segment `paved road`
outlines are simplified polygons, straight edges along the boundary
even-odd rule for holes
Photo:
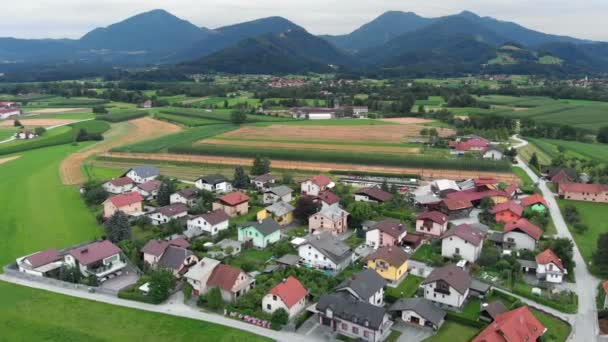
[[[8,276],[4,274],[0,274],[0,280],[16,284],[85,299],[136,309],[188,318],[217,324],[250,332],[254,334],[265,336],[278,341],[295,342],[304,342],[315,341],[308,337],[292,333],[281,332],[263,328],[215,314],[206,313],[186,305],[181,301],[173,299],[164,304],[158,305],[154,305],[126,300],[111,296],[102,294],[85,292],[81,290],[69,289]]]
[[[597,312],[595,299],[597,292],[597,286],[600,280],[590,274],[579,250],[575,243],[573,257],[576,266],[574,270],[576,281],[576,290],[579,300],[578,314],[576,316],[574,324],[574,333],[572,336],[572,341],[594,341],[598,340],[599,328],[597,320]],[[550,213],[558,233],[557,236],[568,238],[574,241],[573,237],[568,229],[553,193],[547,186],[546,180],[540,179],[524,162],[518,155],[517,160],[517,166],[523,169],[530,177],[534,182],[538,182],[538,186],[549,206]],[[527,145],[527,142],[514,136],[513,138],[521,142],[514,147],[518,148]]]

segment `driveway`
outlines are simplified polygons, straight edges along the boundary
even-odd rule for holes
[[[100,286],[100,288],[118,292],[120,290],[128,286],[136,283],[139,279],[139,275],[133,270],[127,268],[127,270],[120,275],[112,278],[104,282]]]
[[[422,341],[430,337],[436,333],[431,329],[407,324],[398,319],[395,322],[392,328],[394,330],[401,332],[400,337],[396,340],[399,342],[417,342]]]
[[[572,340],[577,341],[596,341],[599,333],[599,328],[597,318],[597,312],[595,300],[597,290],[597,286],[600,280],[591,275],[588,270],[577,245],[574,244],[573,258],[576,266],[574,270],[576,281],[576,292],[579,298],[579,304],[578,313],[575,318],[574,331],[572,335]],[[557,236],[567,238],[575,242],[566,224],[553,193],[548,188],[545,180],[540,179],[523,161],[518,155],[516,165],[524,170],[534,182],[538,182],[539,188],[549,207],[550,213],[558,233]],[[520,147],[527,145],[527,142],[519,138],[513,137],[521,142],[515,146]]]

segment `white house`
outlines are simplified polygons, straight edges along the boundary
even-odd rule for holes
[[[355,299],[361,301],[380,307],[384,306],[384,288],[388,282],[374,270],[368,269],[364,269],[346,279],[334,289],[337,292],[343,292],[347,293]]]
[[[442,241],[442,256],[445,258],[460,258],[469,262],[473,263],[478,259],[481,254],[485,234],[472,226],[466,224],[462,224],[449,230],[441,237]]]
[[[195,206],[197,201],[198,189],[194,188],[188,188],[179,190],[175,193],[171,194],[170,199],[170,204],[181,203],[191,207]]]
[[[538,242],[542,235],[542,229],[533,224],[524,218],[515,221],[507,222],[505,225],[503,232],[503,247],[507,249],[520,250],[535,250]]]
[[[131,178],[134,181],[139,184],[147,182],[156,179],[160,175],[160,171],[156,167],[148,165],[141,165],[143,166],[138,166],[131,169],[126,172],[124,176]]]
[[[203,190],[209,191],[215,193],[226,193],[232,191],[232,186],[224,176],[216,174],[211,174],[213,175],[208,175],[200,177],[195,181],[195,185],[198,189]]]
[[[7,119],[11,117],[12,116],[17,116],[21,115],[21,110],[18,108],[0,108],[0,119]]]
[[[311,196],[317,196],[321,193],[334,187],[335,185],[330,178],[324,175],[317,175],[301,183],[301,194]]]
[[[187,230],[183,233],[189,238],[193,238],[205,234],[213,236],[217,235],[221,231],[225,230],[229,228],[229,217],[223,210],[219,209],[204,214],[191,217],[187,221]]]
[[[123,270],[127,265],[122,259],[121,254],[121,249],[107,240],[94,242],[80,247],[71,249],[64,257],[64,261],[67,266],[76,268],[80,271],[82,275],[86,277],[91,275],[97,277],[98,281],[102,282],[108,279],[112,276],[121,274]]]
[[[135,182],[131,178],[127,177],[120,177],[122,178],[117,178],[107,182],[102,185],[105,191],[111,194],[121,194],[129,192],[133,190],[135,186]]]
[[[188,212],[188,207],[181,203],[177,203],[159,208],[148,215],[151,220],[153,225],[158,225],[162,224],[167,223],[173,219],[178,219],[187,216]]]
[[[424,298],[439,304],[446,305],[457,308],[461,307],[469,295],[469,290],[472,280],[471,276],[461,268],[454,265],[449,265],[439,268],[435,268],[422,283],[424,290]]]
[[[20,272],[43,277],[49,272],[57,269],[63,266],[63,258],[58,250],[54,249],[51,249],[42,251],[28,255],[28,256],[18,258],[16,261]]]
[[[305,242],[298,246],[298,253],[303,264],[308,267],[324,270],[333,271],[339,273],[353,262],[353,254],[349,246],[329,233],[320,233],[322,234],[309,235]]]
[[[537,269],[536,270],[537,277],[542,280],[552,283],[562,283],[564,276],[568,273],[562,262],[560,258],[551,250],[547,249],[541,253],[536,256]]]
[[[277,177],[268,173],[261,175],[257,176],[252,179],[251,178],[251,182],[258,190],[263,191],[267,190],[276,183]]]
[[[132,190],[139,193],[144,199],[148,200],[152,200],[157,198],[158,192],[162,183],[160,180],[152,180],[141,184],[139,184]]]
[[[271,289],[262,299],[262,307],[263,311],[272,314],[279,309],[284,309],[289,314],[289,318],[292,319],[306,307],[306,299],[308,292],[299,280],[292,276],[290,276]]]
[[[495,147],[488,147],[483,154],[483,159],[500,160],[502,160],[504,155],[502,151]]]

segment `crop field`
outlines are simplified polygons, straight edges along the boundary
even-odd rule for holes
[[[49,117],[46,115],[62,114],[66,114],[71,113],[69,114],[78,113],[90,113],[92,112],[91,108],[46,108],[42,109],[38,109],[32,110],[27,111],[27,114],[36,114],[45,115],[45,117]]]
[[[215,120],[205,119],[201,118],[189,117],[187,116],[168,114],[159,113],[154,115],[155,118],[166,121],[182,125],[191,127],[208,125],[225,123],[226,122]]]
[[[39,119],[17,119],[23,126],[28,127],[46,127],[58,125],[68,124],[73,122],[77,120],[65,119]],[[14,126],[14,120],[8,120],[0,121],[0,127],[10,127]]]
[[[170,108],[164,109],[164,108],[159,110],[159,114],[165,114],[211,120],[215,120],[227,122],[231,122],[231,110],[209,110],[186,108]],[[285,118],[261,115],[247,115],[247,122],[287,121],[291,118]]]
[[[38,108],[61,107],[92,107],[105,104],[110,102],[108,100],[92,98],[78,97],[67,98],[61,97],[46,97],[38,99],[32,100],[27,101],[27,105],[23,108],[27,110]]]
[[[533,143],[546,154],[551,157],[559,155],[558,146],[562,146],[565,150],[566,155],[583,159],[591,159],[603,163],[608,163],[608,145],[599,143],[593,144],[574,141],[557,140],[549,139],[529,139],[529,141]]]
[[[100,120],[111,122],[119,122],[131,120],[149,115],[147,111],[139,110],[128,110],[126,111],[117,111],[105,114],[99,114],[95,117]]]
[[[226,101],[228,102],[228,107],[232,107],[240,103],[247,103],[251,106],[257,106],[261,104],[259,99],[251,98],[244,96],[238,97],[209,97],[201,98],[194,102],[190,102],[189,104],[195,107],[206,107],[213,106],[216,108],[223,108]],[[179,102],[183,103],[189,99],[193,98],[180,98]]]
[[[478,98],[479,101],[492,105],[497,105],[528,108],[533,107],[537,107],[549,105],[559,103],[559,101],[546,97],[525,96],[519,97],[514,96],[496,95],[486,95]]]

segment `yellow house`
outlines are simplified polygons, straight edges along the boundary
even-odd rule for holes
[[[291,204],[279,201],[269,206],[262,210],[257,213],[257,219],[262,220],[271,216],[279,225],[283,226],[287,225],[293,222],[294,218],[293,213],[295,209]]]
[[[399,283],[404,279],[407,274],[408,266],[408,260],[409,256],[398,246],[386,246],[378,249],[373,253],[366,257],[367,267],[370,269],[374,270],[385,279],[393,283]]]

